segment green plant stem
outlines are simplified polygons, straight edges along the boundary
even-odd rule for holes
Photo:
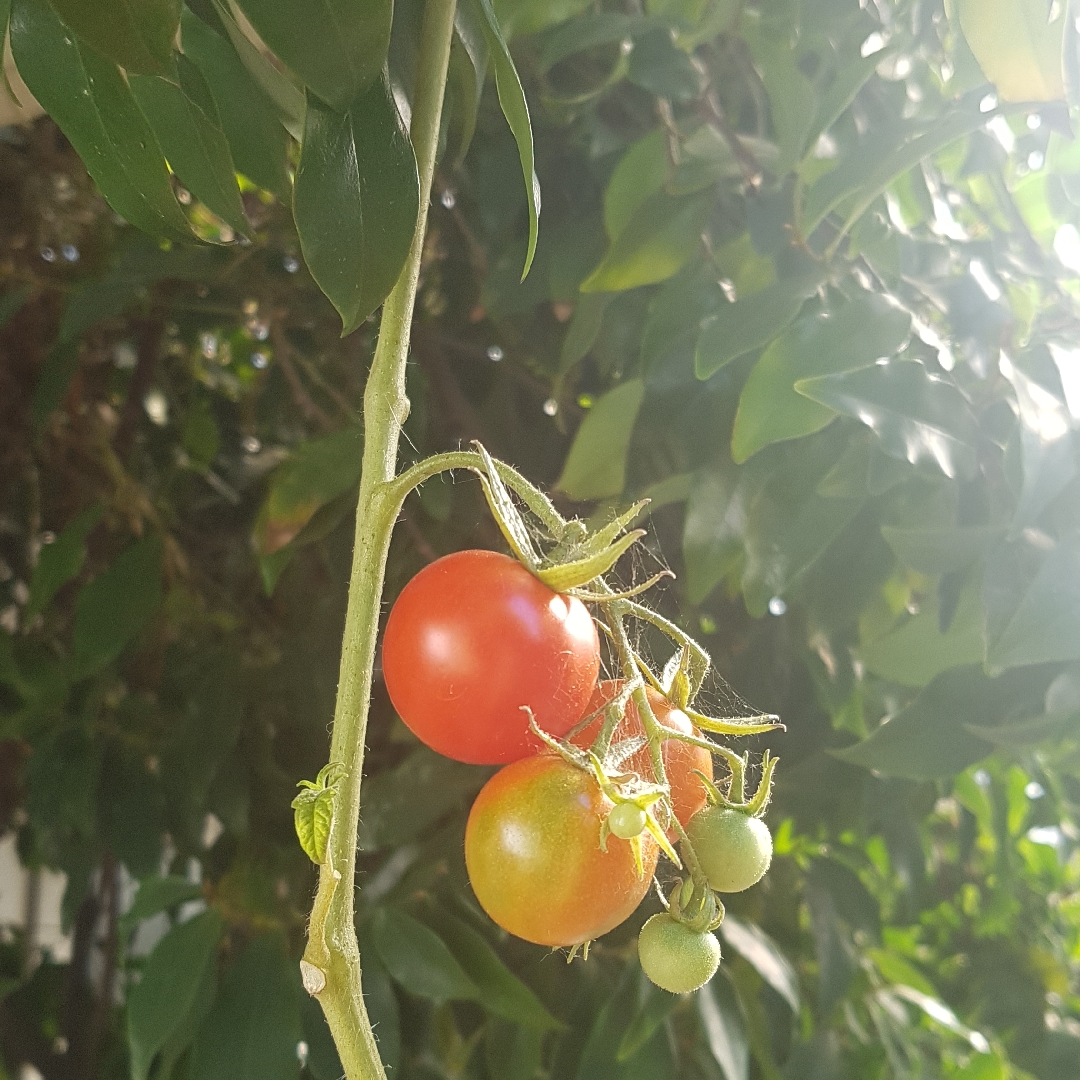
[[[363,999],[359,950],[354,925],[354,880],[361,779],[384,574],[392,531],[405,494],[394,482],[401,426],[410,409],[405,390],[405,371],[423,247],[454,22],[456,0],[427,0],[423,17],[411,127],[420,180],[420,212],[410,252],[397,283],[384,304],[379,339],[363,396],[365,437],[354,547],[330,758],[344,766],[328,848],[311,917],[302,971],[306,987],[319,998],[336,1044],[347,1080],[386,1080]]]
[[[628,602],[618,600],[601,605],[611,632],[624,679],[637,681],[632,697],[647,738],[656,782],[662,786],[667,786],[668,782],[662,752],[663,730],[656,719],[647,695],[645,686],[639,675],[637,660],[627,634],[623,618],[631,612]]]

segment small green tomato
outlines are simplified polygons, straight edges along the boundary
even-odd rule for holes
[[[695,931],[665,912],[652,916],[644,925],[639,935],[638,954],[643,971],[654,984],[672,993],[689,993],[698,989],[710,980],[717,971],[721,958],[721,948],[715,935],[709,932]]]
[[[687,834],[712,889],[722,893],[740,892],[759,882],[770,867],[773,850],[772,838],[767,826],[758,818],[739,811],[717,806],[709,806],[693,816],[687,826]]]
[[[624,840],[630,840],[640,835],[645,828],[647,819],[646,812],[635,804],[627,802],[615,805],[608,815],[608,825],[613,835]]]

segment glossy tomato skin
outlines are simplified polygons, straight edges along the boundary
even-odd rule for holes
[[[492,551],[470,550],[447,555],[424,568],[407,584],[393,606],[383,639],[383,672],[390,697],[401,718],[423,742],[445,756],[475,764],[502,764],[539,752],[543,745],[528,731],[528,717],[520,706],[530,706],[541,729],[557,736],[565,734],[582,716],[599,674],[600,648],[595,624],[581,601],[553,592],[515,560]]]
[[[671,792],[673,810],[680,823],[685,826],[692,816],[707,805],[706,789],[694,772],[698,770],[711,780],[713,776],[713,758],[709,751],[677,740],[669,739],[663,742],[663,756]],[[646,692],[657,721],[666,728],[700,737],[701,733],[685,713],[675,707],[673,703],[651,687],[647,687]],[[631,699],[613,741],[643,736],[644,730],[636,707]],[[613,680],[599,683],[585,711],[586,715],[600,709],[618,693],[621,682]],[[646,745],[624,763],[623,768],[636,772],[646,780],[653,777],[650,753]],[[571,740],[574,744],[585,747],[590,745],[599,732],[603,717],[602,713]]]
[[[658,847],[648,834],[641,837],[645,876],[638,878],[630,844],[609,836],[605,853],[599,846],[601,823],[612,807],[590,774],[569,764],[557,755],[546,753],[514,762],[493,776],[477,796],[468,819],[465,841],[466,862],[472,887],[482,907],[497,924],[518,937],[545,946],[568,947],[600,937],[622,923],[633,912],[648,891],[658,858]]]

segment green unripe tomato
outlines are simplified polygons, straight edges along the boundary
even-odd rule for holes
[[[713,933],[693,930],[665,912],[652,916],[644,925],[639,935],[638,948],[639,958],[643,971],[654,984],[672,993],[689,993],[698,989],[710,980],[717,971],[721,958],[720,944]]]
[[[695,814],[687,825],[687,834],[712,889],[722,893],[740,892],[759,882],[770,866],[773,848],[771,834],[762,820],[739,811],[716,806],[709,806]]]
[[[629,840],[640,835],[646,826],[646,812],[632,803],[619,803],[613,807],[608,816],[608,825],[613,835],[624,840]]]

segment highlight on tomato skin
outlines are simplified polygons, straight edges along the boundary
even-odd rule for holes
[[[479,793],[470,812],[465,835],[465,856],[470,882],[478,901],[494,922],[517,937],[549,947],[573,947],[610,932],[633,913],[650,888],[659,852],[656,842],[645,833],[641,839],[645,874],[638,876],[630,843],[609,836],[604,852],[599,845],[601,823],[613,807],[592,775],[549,752],[514,762],[496,773]]]
[[[671,791],[672,808],[680,823],[685,826],[693,815],[707,805],[707,789],[693,771],[698,770],[711,780],[713,776],[713,759],[709,750],[673,739],[666,739],[662,747],[663,758]],[[603,721],[603,707],[619,693],[622,683],[617,680],[605,680],[598,685],[583,715],[597,712],[598,716],[570,740],[576,745],[588,748],[598,735]],[[687,715],[652,687],[646,687],[646,693],[657,721],[665,728],[701,737],[702,733],[695,727]],[[614,741],[644,736],[644,729],[636,706],[631,698],[617,729]],[[648,746],[644,746],[621,765],[624,770],[636,772],[644,779],[651,780],[653,769]]]
[[[475,764],[504,764],[541,751],[544,745],[529,731],[528,705],[542,731],[561,737],[582,717],[600,671],[600,643],[595,623],[581,600],[553,592],[513,558],[492,551],[468,550],[450,554],[428,565],[407,583],[392,608],[383,640],[383,673],[391,701],[404,722],[427,746],[452,759]]]

